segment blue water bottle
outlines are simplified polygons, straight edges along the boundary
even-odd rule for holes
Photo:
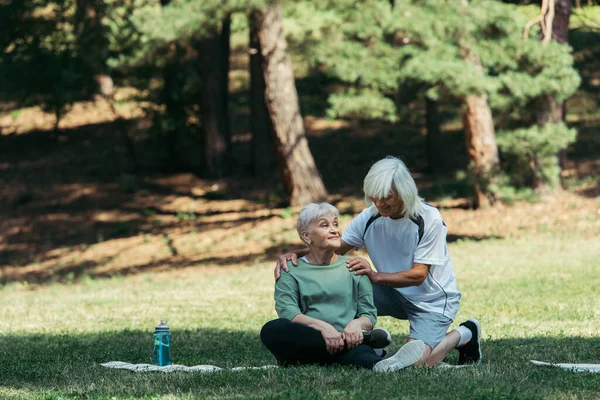
[[[160,324],[156,326],[153,334],[154,344],[154,364],[161,366],[171,365],[170,355],[171,333],[168,326],[166,320],[161,320]]]

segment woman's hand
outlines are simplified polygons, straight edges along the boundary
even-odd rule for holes
[[[320,331],[325,341],[327,350],[330,354],[334,354],[339,352],[344,349],[344,340],[341,333],[337,331],[334,327],[327,323],[323,323],[322,329]]]
[[[347,262],[347,268],[351,271],[356,275],[367,275],[370,280],[373,281],[373,279],[376,274],[376,272],[372,270],[371,266],[368,260],[364,258],[360,257],[351,257]]]
[[[346,326],[342,334],[344,340],[348,349],[353,348],[363,343],[363,332],[362,334],[363,326],[363,322],[358,319],[354,319]]]

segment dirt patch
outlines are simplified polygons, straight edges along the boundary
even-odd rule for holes
[[[0,283],[26,281],[35,283],[75,280],[86,276],[101,277],[200,266],[223,267],[268,262],[283,252],[298,245],[294,224],[297,209],[283,208],[276,179],[257,179],[241,174],[222,180],[205,180],[189,174],[132,173],[129,168],[127,152],[106,103],[100,98],[96,103],[76,104],[61,124],[63,140],[57,141],[50,137],[53,120],[36,108],[0,115],[0,153]],[[520,202],[511,206],[501,205],[488,210],[470,210],[465,196],[441,196],[427,199],[440,208],[449,229],[449,240],[479,240],[524,235],[534,232],[574,230],[600,235],[600,209],[598,185],[594,177],[599,165],[595,157],[572,160],[565,174],[578,182],[572,191],[562,191],[537,203]],[[425,191],[440,184],[428,175],[420,164],[423,138],[410,129],[372,125],[367,128],[307,116],[305,122],[318,166],[330,191],[330,200],[343,212],[345,223],[364,206],[360,186],[364,175],[373,161],[389,153],[400,155],[412,166],[419,186]],[[123,113],[132,124],[145,124],[133,108]]]

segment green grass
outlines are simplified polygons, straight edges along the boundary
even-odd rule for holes
[[[106,369],[98,364],[108,361],[152,362],[152,329],[161,318],[168,318],[173,334],[172,358],[176,363],[188,365],[210,364],[225,368],[274,364],[274,359],[260,343],[258,333],[263,323],[275,317],[272,296],[272,262],[241,268],[196,268],[100,280],[84,279],[78,283],[31,286],[14,283],[0,288],[1,317],[0,322],[0,399],[46,399],[197,398],[338,398],[343,399],[382,398],[597,398],[600,393],[600,375],[533,366],[529,359],[558,362],[598,363],[600,359],[600,248],[597,237],[587,237],[571,232],[482,241],[461,240],[449,246],[463,298],[456,324],[472,315],[480,318],[484,331],[484,363],[471,368],[448,370],[434,368],[410,369],[384,375],[350,369],[313,367],[237,372],[227,371],[209,374],[193,373],[132,373],[127,371]],[[380,318],[379,326],[387,327],[396,339],[391,348],[397,348],[406,338],[408,323],[387,318]],[[447,361],[456,362],[456,353]]]

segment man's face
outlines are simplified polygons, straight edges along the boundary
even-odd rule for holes
[[[384,217],[390,217],[394,219],[402,218],[404,205],[403,201],[399,195],[393,192],[387,197],[382,199],[371,197],[370,198],[373,202],[378,210],[380,215]]]

